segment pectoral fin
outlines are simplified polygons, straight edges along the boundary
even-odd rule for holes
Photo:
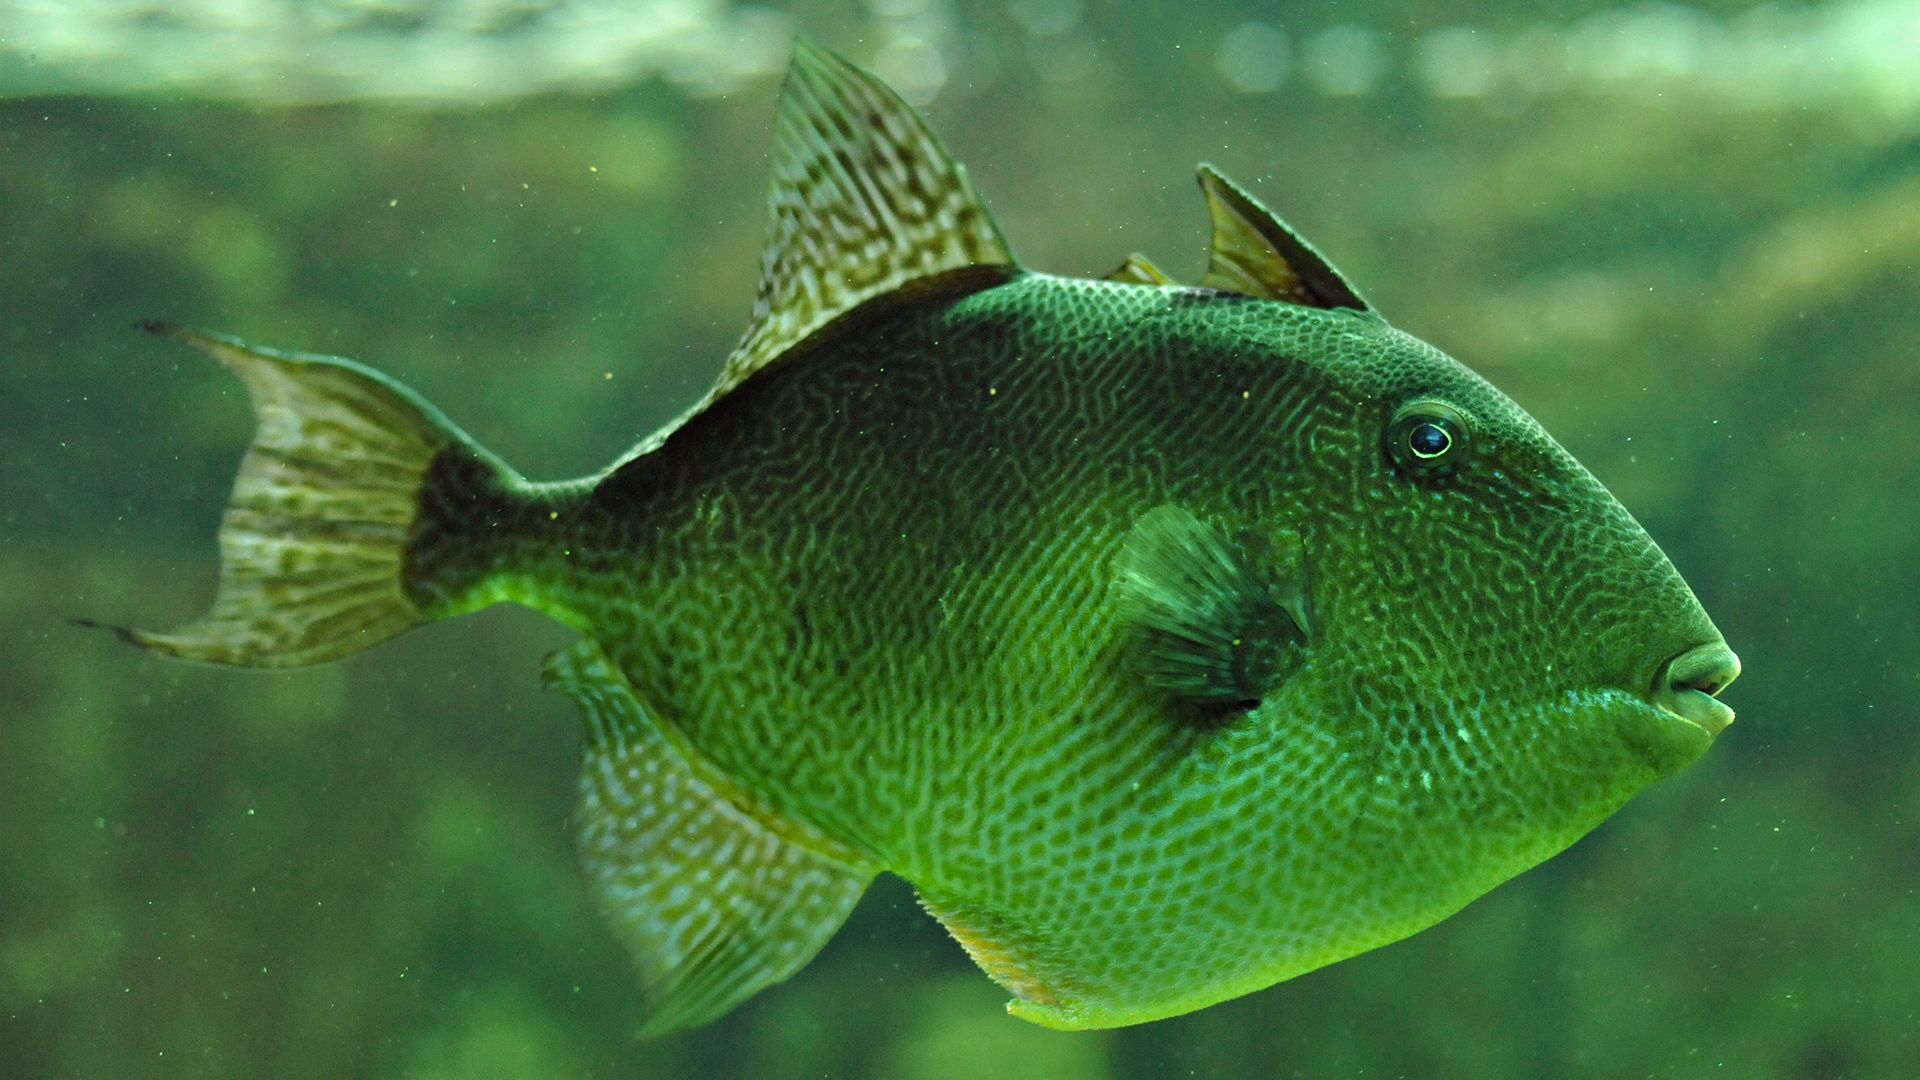
[[[577,823],[581,868],[598,907],[638,962],[650,1005],[641,1036],[651,1037],[714,1020],[757,991],[793,975],[825,945],[856,903],[877,869],[851,847],[776,811],[719,775],[672,730],[649,715],[623,674],[592,641],[583,641],[548,658],[545,685],[565,691],[580,704],[585,730]]]
[[[1174,696],[1201,704],[1251,707],[1274,689],[1303,662],[1308,627],[1304,563],[1298,539],[1284,533],[1262,545],[1264,575],[1255,572],[1241,548],[1184,509],[1165,504],[1143,515],[1128,535],[1116,559],[1116,608],[1131,634],[1132,661],[1143,678]]]

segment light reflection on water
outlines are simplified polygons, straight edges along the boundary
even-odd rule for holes
[[[656,74],[698,93],[719,93],[782,69],[793,16],[769,6],[659,0],[617,5],[571,0],[536,5],[497,0],[460,4],[253,0],[159,8],[139,0],[67,5],[0,0],[0,94],[159,91],[277,103],[386,98],[455,104],[551,91],[596,91]],[[1570,22],[1538,21],[1506,27],[1447,24],[1413,35],[1353,22],[1246,20],[1217,35],[1217,74],[1230,86],[1252,94],[1299,86],[1330,96],[1374,94],[1403,79],[1434,97],[1691,92],[1753,106],[1830,104],[1901,116],[1920,109],[1920,0],[1833,0],[1808,7],[1763,4],[1728,18],[1678,3],[1651,3],[1602,9]],[[977,90],[1004,66],[973,24],[1007,20],[1034,40],[1018,55],[1050,81],[1078,80],[1100,58],[1101,22],[1127,18],[1120,10],[1089,11],[1081,0],[1011,0],[1001,9],[960,11],[950,0],[865,0],[871,28],[866,58],[917,103],[926,104],[957,78]]]

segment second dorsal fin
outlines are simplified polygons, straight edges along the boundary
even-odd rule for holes
[[[770,219],[753,316],[708,400],[716,398],[820,329],[868,301],[897,291],[915,297],[947,289],[963,292],[1000,283],[1016,271],[1011,251],[962,165],[949,156],[914,109],[877,78],[802,38],[794,42],[794,55],[776,117],[771,158]]]
[[[1209,270],[1200,282],[1201,286],[1315,307],[1372,310],[1342,276],[1317,252],[1270,211],[1208,164],[1202,164],[1197,172],[1212,217],[1212,255]]]

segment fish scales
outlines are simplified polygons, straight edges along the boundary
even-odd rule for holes
[[[1137,254],[1108,280],[1063,279],[1019,268],[966,177],[911,110],[874,78],[802,42],[776,127],[772,227],[754,319],[708,398],[600,474],[573,482],[529,484],[405,388],[351,361],[280,353],[169,328],[246,377],[262,421],[223,527],[221,588],[206,619],[170,634],[126,631],[139,645],[192,659],[263,666],[334,659],[419,623],[511,600],[553,614],[583,637],[547,661],[547,684],[576,697],[584,722],[579,851],[588,887],[641,970],[650,1036],[707,1021],[800,968],[831,935],[876,872],[899,873],[1028,1018],[1059,1027],[1104,1027],[1184,1013],[1408,936],[1568,845],[1646,785],[1696,758],[1733,716],[1715,700],[1739,665],[1666,557],[1604,488],[1513,403],[1461,364],[1385,323],[1318,253],[1212,168],[1200,174],[1214,223],[1214,263],[1199,289],[1175,285]]]

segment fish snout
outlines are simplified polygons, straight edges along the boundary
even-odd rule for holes
[[[1737,678],[1741,671],[1740,659],[1721,641],[1714,641],[1685,650],[1661,663],[1650,688],[1650,700],[1656,705],[1700,727],[1711,737],[1717,736],[1735,717],[1733,710],[1716,699],[1717,695]]]

